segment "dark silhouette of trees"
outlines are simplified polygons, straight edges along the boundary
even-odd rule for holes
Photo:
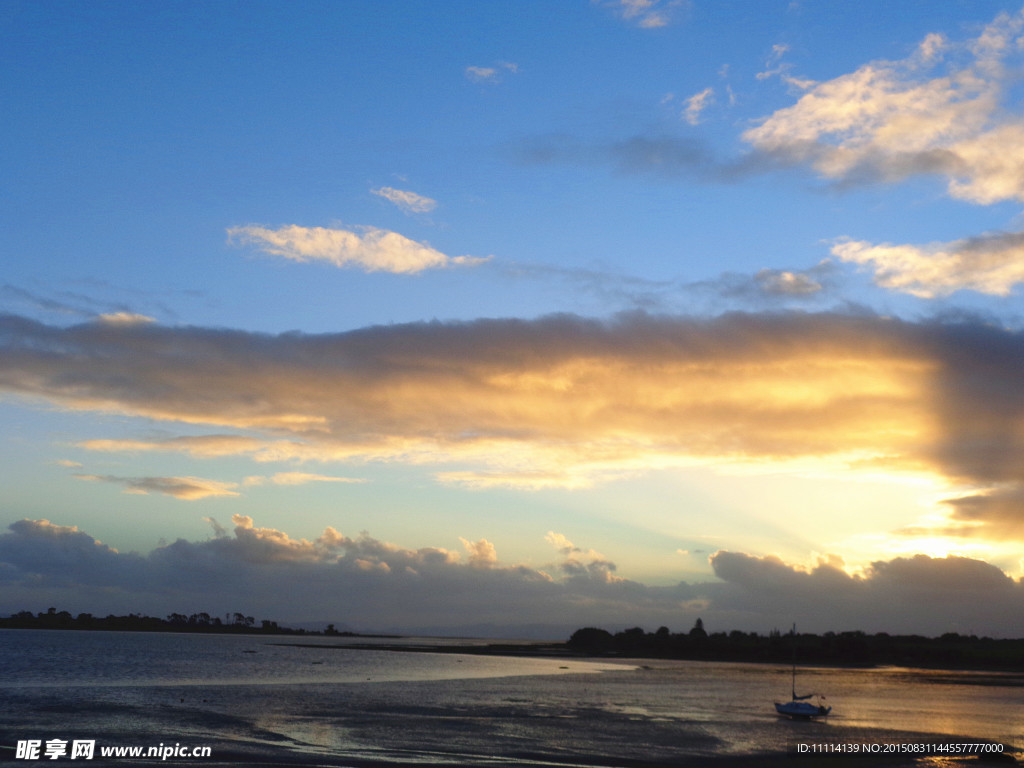
[[[790,664],[795,653],[800,664],[834,666],[870,666],[885,665],[945,669],[1024,670],[1024,639],[996,639],[947,633],[936,639],[913,635],[868,634],[862,631],[827,632],[822,635],[800,633],[795,636],[773,629],[766,635],[737,631],[708,633],[700,618],[687,633],[673,633],[665,626],[650,634],[636,626],[614,634],[602,629],[589,627],[575,631],[566,644],[567,650],[583,655],[755,662]]]
[[[21,629],[65,629],[88,630],[145,631],[212,633],[299,634],[321,634],[303,629],[294,629],[280,626],[277,621],[263,620],[257,628],[255,618],[239,613],[233,613],[231,624],[204,612],[188,615],[181,613],[172,613],[164,619],[134,614],[119,616],[96,617],[88,613],[81,613],[75,618],[68,612],[51,607],[44,613],[33,614],[29,611],[20,611],[6,618],[0,618],[0,628]],[[328,633],[336,635],[351,634],[338,632],[331,624]]]
[[[603,629],[587,627],[575,631],[568,641],[568,645],[571,649],[588,654],[605,654],[613,650],[615,646],[614,637],[611,633]]]

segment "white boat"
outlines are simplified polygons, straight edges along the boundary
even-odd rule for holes
[[[803,697],[794,696],[793,700],[786,702],[775,702],[774,705],[778,714],[799,719],[809,719],[826,716],[830,713],[832,707],[823,705],[824,697],[814,694]],[[803,699],[814,699],[809,701]]]
[[[795,689],[796,671],[796,629],[794,624],[792,632],[793,640],[792,689],[792,700],[787,702],[773,702],[778,714],[796,719],[810,719],[827,716],[833,707],[825,705],[823,695],[815,693],[798,696]]]

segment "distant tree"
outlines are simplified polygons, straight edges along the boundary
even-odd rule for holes
[[[692,638],[707,638],[707,633],[704,628],[703,622],[701,618],[697,618],[694,627],[690,630],[689,635]]]
[[[592,627],[577,629],[570,638],[568,642],[569,647],[575,650],[586,653],[603,653],[609,651],[613,647],[614,641],[613,635],[606,630]]]

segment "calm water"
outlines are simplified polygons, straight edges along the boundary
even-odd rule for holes
[[[302,639],[325,647],[293,647],[291,638],[1,630],[0,637],[0,759],[10,759],[17,739],[85,738],[112,745],[210,744],[214,759],[186,762],[191,765],[294,764],[337,766],[430,765],[606,765],[638,759],[667,764],[708,764],[716,758],[786,752],[797,743],[934,741],[938,736],[991,740],[1016,748],[1024,747],[1024,676],[884,670],[801,669],[798,688],[825,692],[835,712],[826,722],[794,723],[775,716],[771,702],[789,691],[789,670],[758,665],[651,661],[624,663],[336,649],[337,639]],[[122,759],[111,765],[156,764]]]

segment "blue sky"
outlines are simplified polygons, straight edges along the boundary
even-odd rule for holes
[[[309,3],[7,3],[0,11],[2,231],[0,293],[1,577],[7,581],[0,610],[239,612],[282,621],[325,620],[357,629],[558,633],[585,624],[689,627],[699,614],[710,628],[767,630],[796,620],[809,630],[850,629],[1021,635],[1024,393],[1020,385],[1024,116],[1020,113],[1023,10],[1011,2],[594,2],[564,3]]]

